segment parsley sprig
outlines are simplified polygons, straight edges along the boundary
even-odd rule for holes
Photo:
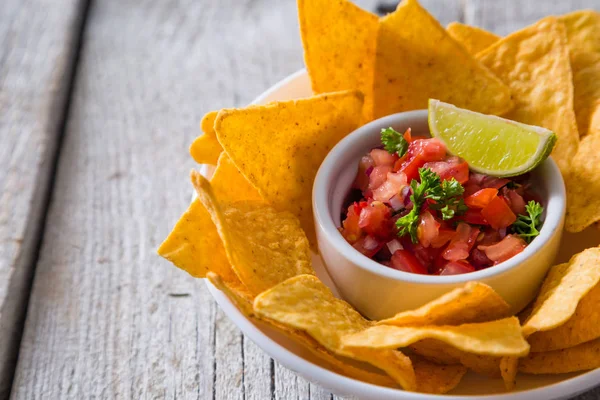
[[[526,206],[526,211],[528,215],[519,214],[516,221],[513,223],[512,228],[513,232],[517,234],[528,243],[529,243],[540,234],[539,230],[542,224],[541,220],[541,216],[544,210],[540,203],[534,201],[530,201]]]
[[[429,205],[432,209],[439,210],[444,220],[450,219],[457,215],[467,210],[461,197],[465,190],[460,183],[454,179],[450,180],[441,181],[438,174],[428,168],[420,168],[419,171],[420,182],[414,179],[411,182],[412,193],[410,197],[413,207],[410,212],[396,221],[399,236],[410,235],[412,242],[418,243],[417,230],[419,223],[419,214],[422,206],[426,199],[431,199],[436,202]]]
[[[401,157],[407,152],[409,144],[402,134],[390,127],[381,130],[381,141],[384,146],[385,150],[392,154],[397,153]]]

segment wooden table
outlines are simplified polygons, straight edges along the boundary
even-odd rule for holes
[[[303,67],[294,1],[240,0],[3,0],[0,9],[0,206],[0,398],[29,399],[75,398],[328,399],[335,397],[322,388],[308,383],[274,362],[239,332],[217,307],[201,281],[193,279],[157,256],[155,251],[189,201],[190,189],[187,173],[194,165],[186,150],[199,131],[197,122],[205,112],[227,106],[242,106],[283,77]],[[587,7],[600,8],[599,0],[543,1],[497,0],[430,0],[422,2],[444,23],[459,20],[505,34],[545,16]],[[361,0],[359,5],[376,11],[376,0]],[[583,399],[600,398],[599,389],[577,397]]]

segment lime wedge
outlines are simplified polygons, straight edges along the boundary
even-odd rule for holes
[[[549,156],[556,141],[555,133],[542,127],[529,125],[491,115],[487,115],[460,108],[434,99],[429,99],[428,122],[431,134],[445,143],[450,153],[460,157],[467,161],[471,169],[478,172],[499,177],[508,177],[522,174],[533,169],[541,163]]]

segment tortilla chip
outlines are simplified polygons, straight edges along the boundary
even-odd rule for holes
[[[542,331],[548,331],[564,324],[573,316],[581,299],[597,285],[600,280],[600,248],[592,248],[584,251],[572,257],[568,263],[558,265],[551,268],[545,280],[535,301],[533,311],[523,326],[523,334],[527,337],[535,332]]]
[[[378,33],[374,85],[374,117],[376,118],[403,111],[427,108],[428,98],[436,98],[463,108],[488,114],[502,114],[508,112],[513,106],[510,89],[490,71],[470,55],[465,48],[451,38],[444,28],[415,0],[405,0],[399,4],[396,11],[381,19]]]
[[[251,294],[255,295],[293,276],[313,273],[308,242],[296,218],[288,212],[278,212],[260,202],[245,201],[232,203],[218,202],[208,181],[196,171],[192,171],[191,179],[200,200],[211,216],[223,243],[228,260],[242,283],[246,286]]]
[[[502,357],[500,361],[500,368],[501,376],[504,382],[505,386],[507,390],[511,390],[515,387],[516,381],[516,377],[518,370],[519,358],[515,357]]]
[[[412,351],[427,359],[439,364],[448,365],[453,365],[460,364],[475,372],[489,377],[496,378],[500,377],[500,357],[496,357],[473,354],[459,350],[444,343],[433,339],[427,339],[414,343],[409,347]]]
[[[520,360],[519,367],[520,372],[532,374],[557,374],[588,370],[600,367],[600,339],[596,339],[573,347],[548,352],[532,353],[527,357]]]
[[[582,136],[593,132],[600,133],[600,13],[592,10],[584,10],[570,13],[560,17],[566,28],[571,67],[573,72],[574,94],[574,105],[579,131]]]
[[[352,89],[357,89],[365,94],[364,120],[368,121],[372,119],[372,89],[378,21],[378,16],[364,10],[347,0],[298,0],[298,10],[300,29],[304,51],[304,59],[311,81],[313,92],[317,94]]]
[[[501,37],[483,29],[477,27],[456,22],[453,22],[448,25],[446,29],[452,38],[464,46],[471,55],[474,55],[490,46],[500,39]]]
[[[417,384],[417,392],[436,394],[444,394],[455,388],[460,382],[467,370],[463,365],[441,365],[429,362],[417,356],[412,356],[411,360],[414,367]]]
[[[201,121],[201,129],[203,132],[202,136],[197,137],[191,145],[189,150],[192,157],[195,161],[201,164],[208,164],[215,165],[221,152],[223,150],[217,139],[214,127],[214,122],[217,115],[218,111],[213,111],[206,114]]]
[[[220,238],[210,215],[200,201],[196,199],[191,204],[188,209],[181,217],[169,235],[157,250],[158,254],[170,261],[176,266],[184,270],[194,277],[203,278],[211,271],[221,276],[229,282],[238,281],[237,277],[230,265]]]
[[[334,372],[369,383],[389,387],[397,387],[397,384],[387,375],[381,374],[358,367],[351,364],[346,360],[340,359],[320,345],[311,337],[301,331],[289,328],[272,320],[265,319],[260,322],[270,325],[270,327],[278,331],[297,343],[300,344],[318,358],[328,364]],[[254,321],[260,321],[254,316],[254,311],[252,307],[253,299],[250,293],[244,288],[237,287],[225,282],[216,274],[209,272],[207,277],[211,283],[228,297],[244,315]]]
[[[239,171],[225,152],[222,152],[218,160],[217,167],[210,181],[214,194],[219,199],[230,202],[243,201],[251,201],[262,202],[263,200],[258,192]]]
[[[504,318],[510,315],[510,306],[492,288],[485,284],[477,282],[469,282],[462,288],[457,288],[415,310],[406,311],[397,314],[393,317],[378,322],[378,324],[401,326],[447,325],[458,325],[466,323],[483,322]]]
[[[573,159],[570,166],[571,170],[569,176],[565,180],[567,191],[567,209],[565,225],[565,229],[570,232],[579,232],[596,222],[600,220],[600,178],[600,151],[600,134],[590,134],[582,139],[577,153]]]
[[[330,290],[313,275],[302,275],[290,279],[257,296],[254,302],[254,311],[259,317],[271,319],[287,326],[305,331],[328,350],[338,355],[366,362],[386,372],[406,390],[415,390],[416,386],[415,374],[410,359],[397,350],[378,350],[364,349],[350,350],[342,349],[341,336],[362,330],[371,325],[369,321],[365,319],[347,303],[334,297]]]
[[[567,172],[570,163],[577,150],[579,139],[573,104],[573,87],[571,70],[564,26],[554,17],[547,17],[532,25],[503,38],[476,56],[511,88],[516,107],[504,117],[523,123],[541,126],[551,130],[557,134],[558,141],[552,153],[553,157],[563,172]]]
[[[523,337],[518,319],[514,316],[500,320],[482,323],[466,324],[458,326],[399,327],[386,325],[377,325],[352,334],[345,335],[342,339],[343,347],[353,349],[360,348],[377,349],[388,349],[406,347],[423,339],[434,339],[445,343],[458,349],[469,353],[494,356],[523,356],[529,353],[529,345]]]
[[[259,192],[266,201],[279,211],[290,211],[299,218],[301,224],[309,239],[311,244],[316,245],[311,198],[313,181],[320,164],[331,149],[337,142],[358,127],[361,116],[363,97],[359,91],[346,91],[315,96],[304,99],[273,103],[263,106],[223,110],[218,114],[215,124],[218,139],[233,162],[241,172]]]
[[[556,350],[575,346],[585,342],[600,338],[600,284],[598,284],[585,295],[579,302],[574,314],[563,324],[553,329],[543,332],[537,332],[528,337],[532,352],[543,352]]]

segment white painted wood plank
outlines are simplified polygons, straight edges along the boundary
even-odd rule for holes
[[[84,5],[82,0],[33,1],[29,0],[3,0],[0,9],[0,165],[0,276],[0,398],[7,398],[17,357],[17,353],[35,259],[43,222],[51,177],[64,113]]]

